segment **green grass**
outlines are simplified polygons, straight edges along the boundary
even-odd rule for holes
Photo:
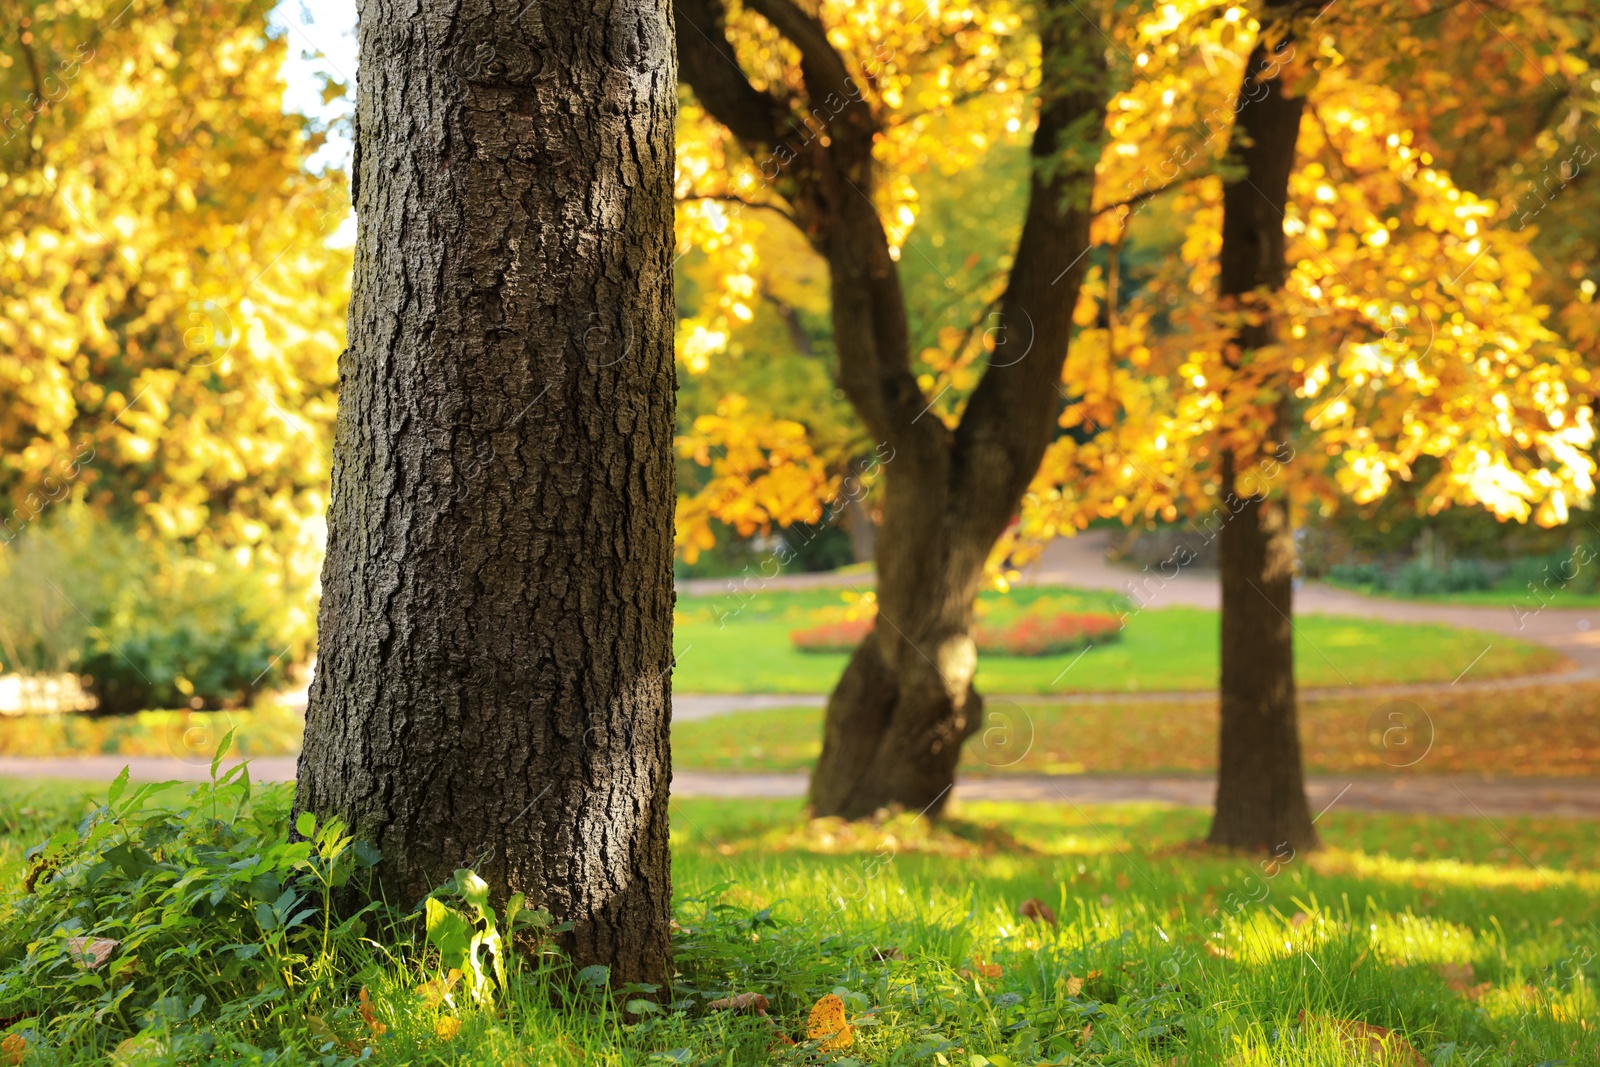
[[[1333,587],[1361,593],[1377,598],[1465,606],[1490,607],[1523,612],[1537,612],[1543,608],[1560,609],[1600,609],[1600,592],[1578,592],[1563,588],[1541,590],[1538,596],[1525,586],[1503,584],[1487,589],[1423,595],[1404,596],[1391,592],[1374,590],[1371,586],[1333,581],[1325,578],[1324,582]]]
[[[674,691],[681,693],[823,693],[830,690],[845,666],[846,655],[802,653],[792,647],[788,634],[845,609],[844,596],[837,590],[764,591],[744,597],[680,597],[676,617]],[[1451,681],[1470,667],[1472,678],[1494,678],[1556,669],[1563,659],[1551,649],[1516,640],[1438,625],[1389,623],[1309,614],[1295,620],[1297,681],[1308,687]],[[977,684],[988,693],[1200,691],[1215,688],[1219,670],[1218,613],[1192,608],[1149,609],[1130,616],[1118,640],[1078,653],[1049,657],[980,657]],[[1026,612],[1123,611],[1126,602],[1108,594],[1029,588],[980,598],[980,616],[999,625]]]
[[[1361,695],[1303,698],[1299,707],[1300,734],[1308,771],[1315,773],[1431,773],[1571,777],[1600,777],[1600,683],[1577,683],[1526,690],[1452,690],[1411,701],[1389,701]],[[1214,700],[1102,700],[1062,704],[1024,704],[986,697],[983,723],[963,748],[963,774],[1200,774],[1215,770],[1219,711]],[[820,753],[823,711],[815,707],[753,711],[673,723],[672,742],[675,768],[718,771],[808,771]]]
[[[1595,1038],[1600,836],[1592,823],[1523,819],[1487,822],[1331,812],[1321,825],[1329,848],[1280,863],[1188,847],[1205,829],[1203,812],[1148,805],[1094,807],[970,804],[941,826],[903,814],[881,824],[805,823],[795,802],[689,800],[672,805],[677,977],[664,1010],[628,1020],[563,976],[551,958],[519,956],[496,1007],[431,1007],[412,991],[437,968],[420,946],[346,933],[330,942],[331,968],[310,957],[258,969],[269,986],[277,966],[315,977],[288,997],[248,1011],[237,1005],[258,986],[209,977],[218,998],[151,1014],[110,1010],[63,1048],[34,1019],[9,1025],[31,1035],[27,1063],[336,1062],[475,1064],[950,1064],[1277,1065],[1288,1067],[1358,1063],[1336,1032],[1353,1021],[1394,1028],[1436,1065],[1600,1064]],[[68,786],[0,784],[0,945],[0,968],[14,969],[21,848],[82,815],[85,803]],[[114,979],[100,971],[55,996],[62,1011],[125,986],[141,1004],[208,956],[178,953]],[[808,1008],[830,991],[847,1001],[855,1044],[830,1056],[803,1044]],[[707,1010],[706,1002],[737,991],[766,995],[772,1020]],[[1017,908],[1034,897],[1058,913],[1056,926],[1022,921]],[[362,987],[385,1034],[376,1037],[359,1012]],[[188,923],[182,935],[200,943],[221,919]],[[455,1038],[436,1036],[441,1015],[461,1020]],[[280,788],[259,801],[272,816],[286,801]],[[152,907],[143,922],[188,922]],[[1500,863],[1506,837],[1521,853]],[[803,1043],[777,1046],[780,1032]]]

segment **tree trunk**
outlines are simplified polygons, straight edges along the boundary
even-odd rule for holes
[[[852,496],[846,500],[844,510],[844,524],[851,543],[852,561],[858,564],[875,560],[878,526],[870,503],[862,496]],[[859,467],[854,477],[860,478],[861,472]]]
[[[818,815],[864,816],[887,804],[939,813],[952,785],[961,743],[979,727],[982,703],[972,687],[976,658],[972,629],[974,601],[986,559],[1026,492],[1055,429],[1061,373],[1089,247],[1090,205],[1106,100],[1103,37],[1072,0],[1042,0],[1037,6],[1042,69],[1029,205],[994,331],[995,350],[955,429],[946,426],[920,388],[911,363],[905,303],[894,256],[873,199],[880,120],[819,17],[792,0],[745,0],[798,53],[802,93],[763,75],[761,89],[744,73],[726,33],[727,10],[721,0],[675,0],[682,68],[698,99],[758,163],[772,195],[782,197],[830,269],[831,317],[840,385],[883,457],[883,520],[877,543],[879,623],[853,656],[828,705],[823,751],[811,783],[811,806]]]
[[[480,871],[501,899],[518,890],[574,926],[565,943],[576,965],[607,964],[615,981],[664,982],[670,973],[668,825],[673,503],[672,202],[676,77],[671,20],[663,0],[594,9],[576,4],[494,5],[485,0],[362,0],[354,191],[359,237],[336,441],[316,673],[299,767],[297,809],[340,818],[383,851],[378,873],[389,900],[409,906],[463,865]]]
[[[1236,466],[1256,463],[1256,457],[1223,456],[1221,492],[1229,512],[1219,537],[1222,584],[1221,635],[1221,717],[1218,792],[1210,842],[1233,847],[1306,850],[1318,843],[1306,800],[1298,734],[1293,657],[1292,598],[1295,552],[1287,501],[1280,497],[1236,495]],[[1244,176],[1225,185],[1219,289],[1224,297],[1281,289],[1285,276],[1284,214],[1304,101],[1287,95],[1277,73],[1293,54],[1288,40],[1274,48],[1259,43],[1251,56],[1238,101],[1232,150],[1244,167]],[[1243,352],[1273,342],[1272,327],[1266,322],[1243,328],[1236,341]],[[1287,411],[1277,419],[1278,433],[1288,434]]]

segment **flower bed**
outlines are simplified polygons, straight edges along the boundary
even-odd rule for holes
[[[985,655],[1039,657],[1064,654],[1086,646],[1116,639],[1121,629],[1121,619],[1111,614],[1079,613],[1048,616],[1025,616],[1005,627],[977,627],[976,640],[979,653]],[[847,653],[852,651],[873,628],[874,619],[858,619],[831,622],[791,632],[790,639],[796,650],[809,653]]]
[[[1122,624],[1119,616],[1097,613],[1080,613],[1048,616],[1024,616],[1009,626],[1001,628],[979,627],[976,640],[980,654],[1011,656],[1039,657],[1063,654],[1089,645],[1115,640],[1120,633]]]

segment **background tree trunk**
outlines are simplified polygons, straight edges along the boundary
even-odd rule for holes
[[[343,819],[384,852],[378,874],[392,902],[410,905],[461,866],[475,866],[502,897],[519,890],[575,926],[566,943],[577,965],[608,964],[614,981],[664,981],[669,974],[668,749],[673,510],[672,197],[677,79],[667,5],[649,0],[600,8],[567,4],[495,5],[486,0],[362,0],[354,194],[360,229],[336,443],[317,666],[299,771],[297,808]]]
[[[813,812],[859,818],[892,803],[938,814],[951,787],[961,744],[980,725],[981,702],[971,685],[977,661],[972,633],[974,601],[985,562],[1035,474],[1057,424],[1061,373],[1089,248],[1090,206],[1106,101],[1104,37],[1072,0],[1046,0],[1036,5],[1042,66],[1029,203],[995,331],[996,348],[955,429],[948,428],[919,387],[909,352],[906,307],[894,256],[873,199],[879,119],[817,16],[791,0],[745,0],[798,53],[803,92],[770,80],[759,90],[741,68],[726,31],[727,12],[721,0],[675,0],[682,72],[699,100],[747,151],[830,268],[831,318],[839,384],[872,438],[881,461],[883,521],[877,542],[879,623],[853,656],[828,704],[822,755],[811,782]]]
[[[1226,846],[1275,849],[1284,844],[1302,851],[1318,843],[1307,805],[1298,735],[1291,618],[1295,549],[1287,502],[1280,497],[1238,497],[1235,465],[1255,464],[1256,457],[1223,456],[1221,493],[1229,514],[1220,534],[1221,608],[1221,717],[1218,793],[1209,841]],[[1243,177],[1225,184],[1219,290],[1224,297],[1281,289],[1285,278],[1284,215],[1304,101],[1287,95],[1277,73],[1293,54],[1291,41],[1274,47],[1258,43],[1251,56],[1239,97],[1231,151],[1245,167]],[[1236,340],[1243,352],[1272,342],[1270,323],[1244,328]],[[1284,14],[1292,4],[1269,5],[1268,13]],[[1288,418],[1278,418],[1278,432],[1289,434]]]

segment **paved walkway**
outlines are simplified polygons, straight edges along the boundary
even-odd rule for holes
[[[1357,777],[1312,777],[1306,787],[1312,809],[1319,811],[1335,805],[1342,810],[1499,817],[1518,815],[1600,818],[1600,780],[1492,778],[1399,774]],[[1211,807],[1215,793],[1215,781],[1202,776],[1017,776],[964,777],[953,792],[956,799],[1075,804],[1091,804],[1151,801],[1193,807]],[[209,764],[150,757],[98,757],[35,759],[0,757],[0,778],[56,778],[105,784],[127,766],[134,781],[203,781],[209,777]],[[676,797],[797,798],[805,794],[806,776],[801,773],[746,774],[676,771],[672,791]],[[295,759],[275,756],[249,762],[253,781],[277,782],[294,780]]]

